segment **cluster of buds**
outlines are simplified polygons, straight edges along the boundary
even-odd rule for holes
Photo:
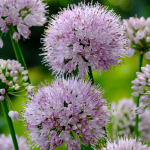
[[[128,99],[124,98],[119,101],[117,105],[115,104],[117,103],[112,103],[112,109],[114,112],[112,116],[113,132],[114,139],[117,140],[118,138],[118,136],[120,136],[124,137],[126,135],[134,135],[134,129],[136,116],[135,113],[136,105],[133,99],[133,98]],[[150,112],[147,108],[144,113],[140,114],[139,115],[139,121],[138,128],[139,126],[139,131],[138,131],[140,136],[138,137],[143,141],[150,141],[150,130],[149,125],[150,127],[150,122],[149,115],[150,117]]]
[[[12,93],[10,92],[16,91],[16,92],[23,89],[29,85],[28,81],[27,83],[28,77],[28,71],[24,69],[18,61],[14,60],[6,60],[0,59],[0,100],[3,101],[5,96],[3,95],[7,94]]]
[[[136,79],[132,81],[133,86],[131,87],[133,91],[134,90],[137,91],[132,93],[132,95],[135,97],[139,97],[140,95],[140,97],[139,101],[141,102],[145,102],[145,107],[146,107],[150,106],[150,101],[149,103],[150,95],[150,65],[147,64],[145,67],[141,67],[142,72],[136,72],[137,77]],[[141,113],[145,111],[143,111],[144,109],[142,105],[141,107],[140,107],[137,109],[137,113]]]
[[[150,17],[149,17],[145,20],[144,16],[143,18],[142,16],[140,19],[136,17],[135,18],[133,17],[128,18],[130,19],[125,19],[124,22],[125,27],[126,25],[126,30],[128,35],[130,48],[129,51],[129,57],[133,57],[132,56],[134,53],[136,49],[136,52],[141,54],[145,53],[145,57],[148,59],[150,59],[150,52],[149,54],[148,50],[150,47]]]

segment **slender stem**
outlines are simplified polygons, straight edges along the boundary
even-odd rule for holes
[[[91,66],[88,66],[89,71],[88,69],[88,75],[92,83],[91,82],[91,86],[94,82],[93,73],[92,75],[92,70]],[[103,127],[104,132],[105,130],[105,135],[104,139],[105,145],[106,147],[107,139],[107,134],[106,127]]]
[[[4,34],[4,32],[2,32],[0,37],[1,39]]]
[[[138,123],[139,121],[138,114],[136,114],[136,120],[135,131],[135,135],[137,139],[138,137]],[[142,62],[143,58],[143,54],[140,54],[139,59],[139,72],[141,72]],[[137,99],[137,107],[139,107],[139,101],[140,95]]]
[[[7,121],[7,125],[8,124],[11,135],[15,150],[19,150],[17,141],[14,129],[13,124],[11,119],[8,115],[8,111],[9,113],[7,105],[6,100],[3,101],[1,101],[1,103],[4,113],[5,117]]]
[[[91,66],[88,66],[89,71],[88,69],[88,75],[91,81],[91,86],[94,82],[94,78],[93,77],[92,70]]]
[[[11,40],[15,53],[17,59],[20,64],[21,62],[21,64],[25,69],[26,71],[27,69],[26,64],[23,56],[20,48],[19,43],[12,38],[15,31],[14,27],[13,26],[9,26],[9,32]],[[28,76],[28,81],[30,84],[29,74]]]

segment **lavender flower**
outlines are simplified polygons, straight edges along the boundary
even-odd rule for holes
[[[23,117],[24,117],[28,129],[31,142],[35,143],[37,147],[41,146],[42,149],[46,150],[50,149],[52,150],[62,145],[64,141],[69,150],[80,150],[80,139],[83,145],[88,145],[89,143],[94,146],[97,144],[99,138],[103,137],[104,132],[102,128],[106,126],[108,121],[109,114],[108,109],[106,105],[106,100],[102,98],[102,92],[98,91],[98,87],[94,86],[91,87],[91,83],[83,80],[71,79],[66,80],[64,79],[56,79],[51,85],[47,84],[47,86],[41,85],[36,93],[32,93],[24,109]]]
[[[1,0],[0,3],[0,27],[2,32],[7,33],[9,29],[8,27],[9,25],[16,26],[17,28],[17,32],[14,33],[13,38],[18,41],[19,38],[20,40],[20,35],[22,35],[25,39],[28,38],[31,32],[29,29],[29,27],[36,26],[43,26],[46,21],[45,13],[48,12],[44,9],[47,7],[45,3],[43,3],[43,0]]]
[[[145,20],[144,16],[143,18],[142,16],[140,19],[136,17],[134,18],[135,17],[131,17],[128,19],[124,20],[124,25],[126,26],[126,30],[128,35],[130,48],[128,52],[128,56],[131,58],[135,51],[137,52],[135,53],[140,53],[140,54],[144,53],[146,58],[149,59],[150,59],[150,53],[148,52],[150,47],[150,17],[149,17]]]
[[[131,99],[123,99],[119,101],[118,105],[117,106],[114,102],[112,105],[112,109],[114,112],[112,116],[113,131],[113,135],[115,139],[116,141],[118,137],[117,138],[118,134],[120,136],[130,135],[134,135],[135,119],[136,118],[134,110],[136,109],[136,104],[134,102],[133,98],[129,98]],[[138,126],[139,130],[139,138],[143,141],[150,141],[150,120],[149,118],[150,114],[150,110],[145,110],[145,112],[144,113],[139,115],[139,122]]]
[[[150,150],[150,148],[146,145],[144,145],[140,142],[135,139],[130,138],[129,140],[128,138],[122,139],[122,138],[117,141],[119,142],[109,142],[108,141],[107,146],[106,148],[102,148],[102,150]]]
[[[108,11],[106,7],[104,7],[97,3],[93,6],[92,4],[88,4],[88,5],[79,2],[78,6],[74,5],[70,5],[67,9],[63,9],[58,15],[54,16],[51,20],[47,30],[45,30],[45,36],[43,40],[44,46],[44,51],[43,55],[45,55],[44,62],[48,64],[56,73],[61,73],[68,72],[70,73],[75,70],[79,70],[79,77],[85,77],[85,71],[88,72],[88,66],[92,66],[93,72],[95,69],[99,71],[104,70],[111,69],[111,66],[114,66],[120,63],[122,58],[125,56],[125,50],[124,46],[126,45],[126,39],[123,26],[120,21],[120,16],[117,16],[112,10]]]
[[[139,101],[141,102],[145,102],[145,105],[144,106],[146,107],[150,106],[150,100],[149,102],[150,96],[149,97],[150,93],[150,65],[147,64],[145,67],[141,67],[142,72],[136,72],[137,77],[136,79],[132,81],[133,86],[131,87],[135,92],[134,92],[131,94],[135,97],[141,96],[140,97]],[[142,111],[142,106],[140,110]],[[138,112],[139,108],[138,110],[137,108],[137,114]]]
[[[4,134],[1,134],[0,137],[0,150],[14,150],[14,147],[10,133],[7,138]],[[29,149],[26,143],[26,139],[25,138],[16,136],[17,138],[17,139],[19,150],[29,150]]]
[[[13,91],[17,92],[22,89],[26,89],[24,88],[30,84],[28,83],[27,82],[28,78],[27,73],[28,75],[28,71],[24,69],[18,61],[14,60],[6,60],[0,59],[0,100],[3,101],[5,96],[5,94],[12,94]]]

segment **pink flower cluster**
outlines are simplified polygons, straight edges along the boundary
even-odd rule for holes
[[[126,30],[128,34],[129,40],[130,38],[129,43],[130,47],[128,56],[131,57],[134,53],[136,49],[136,52],[141,53],[145,53],[145,57],[148,59],[150,59],[150,52],[148,52],[149,47],[150,49],[149,43],[150,45],[150,17],[148,17],[145,21],[145,18],[144,17],[138,18],[130,17],[129,19],[125,19],[124,22],[125,27],[126,25]]]
[[[112,103],[112,108],[113,112],[112,117],[113,131],[113,135],[116,141],[118,138],[118,136],[122,136],[124,137],[126,135],[134,135],[135,120],[136,116],[134,110],[136,109],[136,105],[133,99],[133,98],[128,99],[124,98],[119,101],[118,104]],[[143,114],[139,114],[139,121],[138,125],[139,131],[139,139],[143,141],[150,141],[150,120],[149,118],[150,114],[150,110],[147,109]]]
[[[118,142],[112,142],[114,143],[108,142],[106,148],[102,148],[102,150],[150,150],[150,148],[146,145],[144,145],[140,142],[135,139],[130,139],[127,138],[123,139],[119,139]]]
[[[46,9],[45,11],[46,5],[46,4],[42,2],[44,0],[0,0],[0,27],[2,32],[7,33],[9,29],[9,25],[16,26],[18,32],[15,32],[13,36],[13,39],[17,40],[20,39],[20,35],[22,35],[25,39],[28,38],[31,32],[29,29],[29,27],[34,26],[43,26],[46,21],[46,16],[45,18]]]
[[[120,17],[115,14],[112,10],[108,11],[106,7],[102,7],[98,2],[94,6],[91,4],[86,5],[80,2],[78,6],[74,5],[70,5],[67,9],[65,9],[57,15],[52,18],[47,30],[45,30],[45,37],[43,38],[44,48],[43,47],[45,57],[44,58],[44,62],[48,64],[56,73],[63,73],[67,72],[71,73],[73,71],[77,69],[79,70],[79,77],[84,78],[85,76],[85,72],[88,72],[88,66],[92,66],[93,72],[95,69],[99,71],[104,70],[111,69],[111,66],[115,66],[121,62],[121,58],[125,56],[126,51],[124,47],[126,44],[126,38],[124,30],[124,26],[120,23]]]
[[[105,133],[102,127],[106,126],[108,121],[109,113],[108,109],[106,105],[106,100],[102,98],[102,93],[98,90],[96,86],[91,86],[91,83],[83,80],[71,79],[66,80],[64,79],[56,79],[51,85],[47,84],[47,86],[42,85],[38,90],[38,92],[31,94],[30,99],[26,104],[23,115],[28,129],[31,142],[35,143],[38,148],[40,145],[43,150],[54,149],[58,146],[61,146],[64,141],[69,150],[80,150],[80,140],[84,146],[90,144],[94,146],[98,143],[98,139],[102,137]]]

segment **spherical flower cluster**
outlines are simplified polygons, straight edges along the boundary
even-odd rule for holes
[[[112,109],[114,112],[112,116],[113,131],[113,135],[115,139],[116,141],[117,139],[119,134],[119,136],[131,135],[134,135],[135,120],[136,116],[134,111],[136,108],[136,104],[135,104],[133,99],[131,98],[129,99],[123,99],[119,101],[118,105],[117,106],[114,102],[112,105]],[[150,120],[149,115],[150,117],[150,111],[148,110],[146,110],[143,114],[139,114],[139,121],[138,125],[139,131],[139,139],[143,141],[150,141]]]
[[[108,141],[107,146],[106,148],[102,148],[102,150],[150,150],[150,148],[146,145],[144,145],[140,142],[135,139],[130,139],[132,138],[128,139],[129,138],[122,139],[122,138],[117,141],[119,142],[109,142]]]
[[[124,20],[124,25],[126,26],[126,30],[129,38],[130,40],[129,39],[129,44],[131,48],[129,50],[129,57],[133,57],[132,56],[134,53],[136,49],[136,52],[142,54],[144,53],[146,58],[149,59],[150,59],[150,52],[148,52],[150,47],[150,17],[149,17],[145,20],[144,16],[143,18],[142,16],[140,19],[136,17],[134,18],[135,17],[131,17],[128,19]]]
[[[8,94],[14,91],[18,91],[22,89],[28,85],[30,84],[26,82],[28,79],[28,71],[24,69],[18,61],[14,60],[6,60],[0,59],[0,100],[3,101],[6,93],[7,94]]]
[[[106,126],[108,121],[109,113],[108,109],[106,105],[106,100],[102,98],[102,92],[97,89],[99,88],[95,86],[91,86],[91,83],[82,80],[72,79],[64,80],[66,79],[56,79],[51,85],[47,84],[47,86],[42,85],[38,90],[38,92],[31,95],[30,100],[26,104],[24,108],[23,116],[25,119],[31,142],[35,143],[37,147],[41,146],[42,149],[46,150],[50,149],[52,150],[62,145],[64,141],[69,150],[80,150],[80,140],[84,146],[90,144],[94,146],[97,144],[99,138],[103,137],[104,132],[105,131],[101,128]]]
[[[16,26],[17,26],[17,31],[19,32],[15,32],[13,35],[13,39],[17,40],[20,39],[20,35],[22,35],[25,39],[28,38],[31,32],[29,29],[29,27],[34,26],[43,26],[46,21],[45,13],[46,13],[45,7],[46,9],[46,4],[42,2],[44,0],[1,0],[0,3],[0,27],[2,32],[7,33],[9,29],[8,27],[9,25]]]
[[[142,72],[136,72],[137,77],[136,79],[132,81],[133,86],[131,88],[137,92],[133,92],[132,95],[135,97],[139,97],[140,95],[140,97],[139,101],[141,102],[145,102],[145,107],[146,107],[150,106],[150,100],[149,102],[150,96],[150,65],[147,64],[145,67],[141,67]],[[143,111],[143,106],[139,107],[137,110],[139,113],[141,110],[141,113],[145,111]]]
[[[4,134],[1,134],[0,137],[0,150],[15,150],[14,147],[10,133],[7,138]],[[26,139],[25,138],[16,136],[19,149],[20,150],[29,150],[29,149],[26,143]]]
[[[93,6],[92,4],[88,4],[88,5],[79,2],[78,6],[74,5],[70,5],[67,9],[65,9],[57,15],[51,20],[47,30],[45,30],[45,37],[43,38],[44,48],[43,47],[45,57],[44,58],[44,62],[48,64],[56,73],[61,73],[68,72],[70,73],[75,70],[79,70],[79,77],[85,77],[85,72],[88,72],[88,66],[92,66],[93,72],[95,69],[99,71],[104,70],[111,69],[111,66],[114,66],[120,63],[122,58],[126,55],[126,51],[124,47],[126,44],[126,36],[124,31],[124,27],[120,21],[120,16],[117,16],[112,10],[108,11],[106,7],[104,7],[97,3]]]

